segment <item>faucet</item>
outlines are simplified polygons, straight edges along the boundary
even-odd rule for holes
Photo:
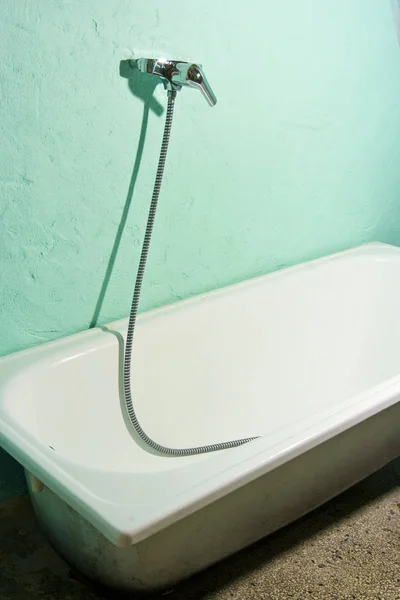
[[[156,59],[148,58],[138,58],[130,61],[131,67],[137,69],[141,72],[156,75],[162,78],[166,89],[180,91],[184,85],[200,90],[210,106],[215,106],[217,99],[203,72],[201,65],[180,61],[161,58]]]

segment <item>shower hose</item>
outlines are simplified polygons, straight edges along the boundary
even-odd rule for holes
[[[157,207],[165,164],[170,136],[175,100],[177,92],[171,89],[168,93],[168,101],[165,125],[155,182],[142,249],[135,284],[128,326],[125,350],[123,376],[125,400],[130,421],[135,431],[145,443],[154,450],[165,455],[174,456],[186,456],[212,452],[240,446],[256,438],[252,437],[208,445],[188,448],[172,448],[161,445],[149,437],[141,426],[136,415],[133,403],[131,387],[131,370],[132,348],[141,291]]]

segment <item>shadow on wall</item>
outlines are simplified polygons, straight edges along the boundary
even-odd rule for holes
[[[154,112],[157,116],[161,116],[164,109],[154,96],[155,87],[160,84],[159,79],[132,69],[130,66],[130,61],[126,60],[120,62],[120,73],[121,77],[128,78],[128,86],[133,95],[141,99],[144,103],[142,121],[137,150],[127,194],[120,222],[112,248],[96,305],[90,323],[91,328],[96,326],[99,318],[118,252],[130,209],[143,154],[150,110]]]
[[[12,496],[26,491],[26,484],[23,469],[10,455],[0,448],[0,502]]]
[[[392,5],[393,13],[395,21],[396,28],[398,40],[400,45],[400,0],[392,0]]]

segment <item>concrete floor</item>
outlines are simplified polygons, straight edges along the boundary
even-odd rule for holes
[[[176,588],[152,597],[171,600],[286,600],[290,599],[357,600],[400,600],[400,458],[342,495],[292,525],[187,581]],[[37,527],[27,496],[18,496],[0,505],[0,600],[113,600],[119,596],[113,592],[94,589],[81,580],[51,549]]]

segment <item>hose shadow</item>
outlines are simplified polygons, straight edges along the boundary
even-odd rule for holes
[[[129,66],[130,61],[121,61],[120,68],[120,73],[122,77],[129,77],[128,82],[128,86],[132,94],[140,99],[144,102],[141,127],[137,147],[136,156],[133,167],[129,185],[121,218],[116,234],[98,297],[89,327],[92,328],[97,325],[115,263],[130,210],[143,155],[150,111],[154,112],[157,116],[161,116],[164,111],[163,107],[154,96],[155,87],[160,84],[152,75],[142,74],[138,71],[132,72]]]

